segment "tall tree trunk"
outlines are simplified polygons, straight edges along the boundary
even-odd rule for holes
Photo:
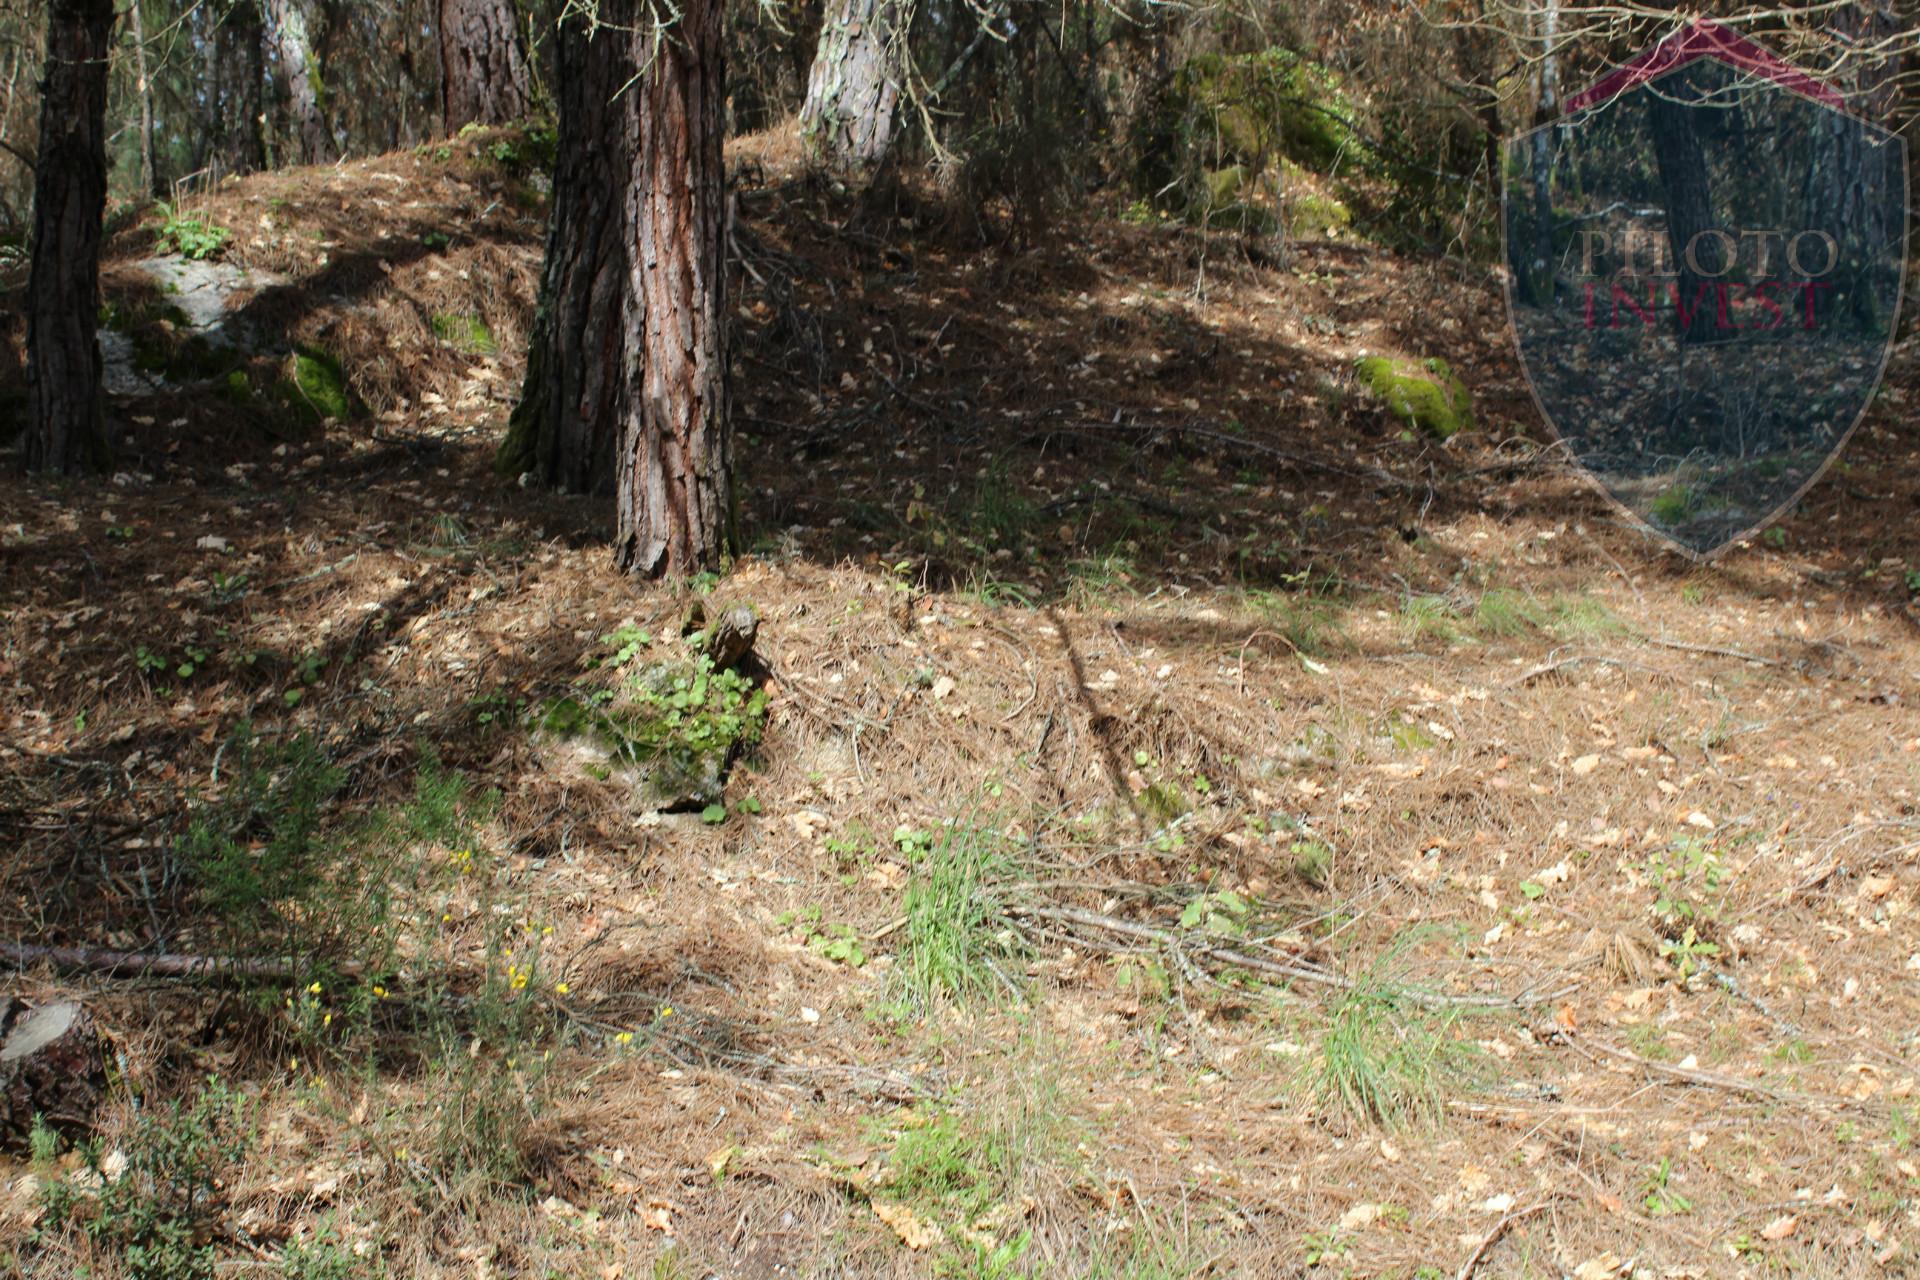
[[[1558,116],[1558,59],[1557,50],[1559,10],[1557,0],[1547,0],[1542,13],[1543,48],[1531,159],[1534,239],[1531,271],[1525,289],[1531,302],[1549,308],[1556,300],[1557,265],[1554,247],[1554,222],[1551,190],[1555,133],[1553,126]]]
[[[633,253],[628,275],[628,394],[633,398],[618,448],[616,560],[619,569],[643,576],[686,576],[717,567],[732,543],[731,438],[725,293],[724,63],[723,0],[684,0],[680,20],[652,52],[642,79],[630,94],[629,117],[637,142],[629,188]]]
[[[113,0],[51,0],[49,5],[39,150],[35,171],[34,221],[28,295],[28,370],[33,414],[24,456],[28,469],[58,472],[104,468],[110,463],[101,392],[102,361],[96,334],[99,312],[99,256],[106,191],[105,120],[111,34],[115,15]]]
[[[250,173],[264,166],[265,157],[262,134],[264,64],[264,32],[258,0],[226,0],[209,45],[209,73],[212,90],[212,111],[209,158],[221,176]]]
[[[635,0],[600,0],[595,27],[577,13],[562,21],[556,44],[559,133],[547,256],[523,395],[496,463],[500,469],[572,491],[617,494],[616,565],[641,575],[687,575],[716,566],[732,538],[731,447],[725,343],[722,121],[723,99],[722,0],[684,0],[680,18],[656,43],[648,12]]]
[[[139,150],[141,166],[141,190],[151,194],[163,194],[158,182],[158,168],[155,150],[153,93],[147,57],[146,38],[140,0],[136,0],[127,8],[135,63],[136,89],[140,112]]]
[[[1682,70],[1650,86],[1650,115],[1657,170],[1664,196],[1671,270],[1675,275],[1676,329],[1684,343],[1708,342],[1719,336],[1717,307],[1710,288],[1704,296],[1701,290],[1712,282],[1693,269],[1687,251],[1697,235],[1715,228],[1708,174],[1694,122],[1694,93],[1688,81],[1688,71]],[[1705,264],[1719,270],[1721,247],[1710,237],[1703,239],[1695,256]]]
[[[507,476],[531,475],[541,484],[574,493],[613,494],[614,453],[625,408],[624,383],[628,362],[623,310],[628,268],[627,188],[633,181],[633,139],[621,90],[638,71],[628,33],[610,26],[591,31],[579,14],[564,19],[555,35],[557,138],[545,262],[522,395],[496,459],[496,469]],[[633,0],[600,0],[602,21],[629,26],[638,21]]]
[[[295,147],[297,163],[313,164],[328,163],[338,158],[338,150],[325,113],[325,85],[314,47],[311,0],[266,0],[269,34],[278,62],[287,119],[287,132]]]
[[[810,161],[824,170],[859,182],[870,178],[885,157],[891,142],[900,92],[900,57],[908,20],[907,0],[828,0],[800,118],[800,133]]]
[[[525,117],[531,110],[528,70],[512,0],[439,0],[438,27],[442,66],[442,99],[445,130],[450,133],[469,123],[502,124]]]

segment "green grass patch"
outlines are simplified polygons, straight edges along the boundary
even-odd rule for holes
[[[1332,1008],[1311,1074],[1311,1088],[1320,1107],[1355,1120],[1392,1128],[1415,1122],[1432,1122],[1440,1116],[1448,1095],[1472,1088],[1478,1061],[1478,1048],[1458,1034],[1459,1010],[1426,1008],[1394,973],[1402,956],[1427,931],[1413,930],[1399,938]]]
[[[963,819],[946,827],[934,838],[915,832],[896,833],[896,839],[913,864],[904,902],[905,917],[904,940],[895,973],[903,1000],[924,1013],[948,1000],[965,1001],[1018,993],[1007,971],[1017,947],[1001,907],[999,892],[1016,867],[1005,837],[996,829]]]
[[[1331,578],[1315,583],[1301,574],[1297,591],[1250,590],[1246,600],[1259,617],[1264,628],[1278,635],[1300,656],[1319,658],[1335,656],[1351,648],[1342,604],[1337,595],[1337,584]]]
[[[480,355],[492,355],[497,353],[498,345],[490,329],[480,316],[468,314],[436,313],[431,318],[432,331],[440,341],[466,353]]]

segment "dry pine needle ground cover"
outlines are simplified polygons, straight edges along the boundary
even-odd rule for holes
[[[112,1037],[115,1075],[92,1156],[52,1137],[0,1170],[0,1259],[24,1275],[559,1276],[1831,1276],[1907,1274],[1920,1234],[1917,766],[1912,343],[1847,456],[1779,529],[1699,569],[1625,526],[1539,442],[1486,272],[1345,240],[1255,265],[1228,241],[1074,214],[1031,251],[967,243],[926,198],[858,210],[784,173],[778,137],[741,145],[738,402],[749,552],[723,580],[647,588],[611,572],[600,503],[540,495],[491,477],[537,275],[541,210],[515,135],[473,134],[446,148],[234,183],[203,199],[238,261],[283,282],[245,303],[260,326],[333,354],[360,404],[305,433],[209,384],[119,402],[133,434],[111,483],[0,482],[0,934],[4,941],[280,958],[278,982],[19,970],[18,995],[79,997]],[[715,811],[647,815],[612,772],[529,727],[553,699],[604,691],[676,640],[692,601],[755,605],[767,722]],[[1479,427],[1445,446],[1403,439],[1347,373],[1362,352],[1445,356],[1476,390]],[[113,242],[121,265],[150,251],[133,225]]]

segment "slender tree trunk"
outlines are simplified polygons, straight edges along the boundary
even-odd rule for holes
[[[439,0],[438,27],[442,66],[442,99],[445,130],[450,133],[469,123],[497,125],[526,117],[531,109],[528,71],[512,0]]]
[[[153,94],[147,57],[146,40],[140,0],[135,0],[128,8],[135,65],[136,87],[140,111],[140,128],[139,149],[141,164],[141,189],[155,195],[162,194],[158,179],[154,131]]]
[[[24,452],[27,469],[60,472],[105,468],[109,461],[101,388],[102,362],[96,334],[100,304],[99,256],[106,191],[105,118],[111,34],[115,15],[113,0],[51,0],[49,6],[39,150],[35,171],[34,221],[28,295],[28,366],[33,414]]]
[[[628,270],[627,188],[633,181],[633,141],[622,89],[637,72],[629,35],[613,26],[592,30],[575,14],[562,23],[555,35],[557,132],[553,195],[539,304],[530,341],[525,385],[495,465],[506,476],[531,475],[541,484],[571,492],[611,495],[614,487],[614,452],[626,408],[627,332],[622,318]],[[601,20],[628,27],[639,21],[633,0],[601,0]]]
[[[655,43],[649,17],[637,0],[600,0],[597,29],[575,14],[561,24],[556,44],[559,133],[547,254],[524,391],[496,463],[500,470],[579,492],[617,495],[616,564],[642,576],[686,575],[717,566],[731,539],[730,430],[725,343],[722,0],[684,0],[680,19]]]
[[[1686,70],[1681,71],[1652,86],[1650,113],[1657,169],[1664,196],[1671,271],[1675,273],[1676,329],[1684,343],[1709,342],[1719,335],[1717,305],[1710,291],[1701,290],[1712,282],[1693,269],[1686,251],[1700,233],[1714,229],[1709,177],[1695,127]],[[1703,264],[1718,269],[1720,249],[1710,236],[1702,241],[1695,255]]]
[[[227,0],[209,44],[209,72],[213,98],[209,157],[221,175],[250,173],[264,166],[265,156],[262,133],[264,62],[264,33],[258,0]]]
[[[338,150],[325,113],[325,86],[313,41],[311,0],[266,0],[269,34],[278,62],[287,119],[287,133],[297,152],[297,162],[309,164],[328,163],[338,158]]]
[[[1555,129],[1551,127],[1558,117],[1558,0],[1548,0],[1542,12],[1543,49],[1539,98],[1535,119],[1537,128],[1532,141],[1533,222],[1534,242],[1528,295],[1537,305],[1551,307],[1556,297],[1557,265],[1554,247],[1554,219],[1551,187],[1552,179]]]
[[[821,169],[859,182],[870,178],[883,161],[891,143],[900,92],[900,45],[905,39],[908,15],[907,0],[828,0],[800,118],[800,131],[809,160]]]
[[[629,393],[633,398],[619,444],[615,560],[621,570],[643,576],[685,576],[717,567],[732,544],[731,438],[725,293],[724,67],[723,0],[684,0],[680,19],[654,51],[642,79],[629,95],[631,126],[638,140],[628,192],[635,250],[628,275]]]

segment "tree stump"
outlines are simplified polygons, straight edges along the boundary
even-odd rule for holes
[[[71,1133],[91,1126],[91,1116],[104,1095],[106,1084],[104,1045],[93,1020],[79,1004],[69,1001],[55,1001],[25,1009],[0,1027],[5,1032],[0,1041],[0,1138],[9,1146],[23,1146],[38,1114],[50,1127]]]

